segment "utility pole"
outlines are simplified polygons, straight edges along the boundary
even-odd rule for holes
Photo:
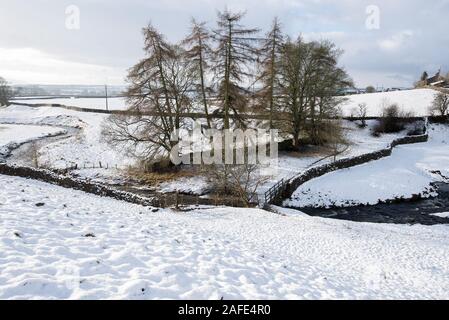
[[[107,112],[109,110],[108,101],[108,89],[106,84],[105,86],[105,96],[106,108]]]

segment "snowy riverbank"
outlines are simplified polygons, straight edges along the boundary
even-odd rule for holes
[[[25,179],[0,176],[0,183],[4,187],[0,197],[0,298],[49,298],[78,299],[97,298],[158,299],[163,298],[198,299],[313,299],[436,298],[447,299],[449,290],[449,235],[447,226],[403,226],[349,222],[310,217],[280,208],[288,217],[255,209],[217,208],[196,210],[186,213],[177,213],[167,209],[152,213],[152,208],[143,207]]]

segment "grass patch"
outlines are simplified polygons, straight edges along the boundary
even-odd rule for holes
[[[156,185],[161,183],[166,182],[172,181],[180,178],[197,176],[199,173],[194,171],[190,168],[181,168],[175,171],[171,172],[161,172],[163,173],[155,172],[146,172],[138,168],[131,168],[126,170],[126,175],[131,178],[140,182],[141,183],[149,185]]]

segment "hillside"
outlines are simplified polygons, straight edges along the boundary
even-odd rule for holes
[[[373,117],[381,115],[383,107],[396,103],[400,108],[406,112],[411,112],[416,116],[424,116],[429,115],[428,109],[432,102],[437,91],[430,89],[415,89],[411,90],[398,91],[353,95],[347,96],[348,100],[341,107],[344,116],[348,117],[352,115],[357,116],[357,111],[353,111],[354,109],[358,109],[359,104],[363,103],[367,103],[368,112],[367,116],[371,116]]]
[[[0,260],[2,266],[0,276],[0,299],[56,298],[61,299],[226,299],[309,299],[434,298],[447,299],[449,290],[448,226],[432,227],[359,223],[309,217],[296,212],[291,217],[289,210],[281,209],[285,216],[257,209],[219,208],[201,208],[188,212],[178,212],[166,209],[156,212],[151,208],[135,205],[21,178],[0,176],[0,184],[4,187],[0,196]]]

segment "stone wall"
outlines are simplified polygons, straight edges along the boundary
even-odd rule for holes
[[[15,176],[33,179],[67,188],[78,190],[101,196],[110,197],[115,199],[137,204],[148,206],[156,206],[159,204],[156,198],[146,198],[127,192],[116,190],[100,184],[90,182],[59,174],[48,170],[31,168],[32,167],[21,167],[4,164],[0,164],[0,174]]]
[[[399,138],[393,141],[389,147],[384,149],[355,157],[346,159],[342,159],[332,163],[323,165],[309,169],[286,183],[284,187],[282,199],[277,200],[275,204],[280,205],[284,199],[290,198],[295,191],[303,184],[311,180],[337,170],[348,168],[383,158],[391,155],[394,148],[399,145],[426,142],[428,141],[428,134],[423,134],[425,135],[410,136]]]
[[[9,165],[5,163],[0,163],[0,174],[20,177],[37,180],[66,188],[74,189],[101,196],[108,197],[127,202],[146,206],[159,207],[163,207],[161,208],[194,205],[228,206],[239,207],[245,207],[246,205],[241,199],[229,196],[225,197],[211,195],[211,197],[205,198],[200,196],[175,193],[160,193],[154,192],[148,197],[142,196],[129,191],[122,191],[103,184],[90,182],[69,176],[60,171],[60,173],[44,169],[39,169],[28,167],[24,167]],[[250,206],[256,206],[258,203],[254,203]]]

